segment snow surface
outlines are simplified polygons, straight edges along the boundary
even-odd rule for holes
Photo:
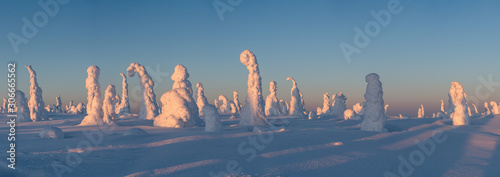
[[[135,73],[139,74],[140,80],[140,84],[143,95],[143,99],[141,103],[139,117],[141,119],[147,119],[151,120],[155,118],[155,117],[159,115],[159,110],[156,99],[156,96],[153,89],[154,87],[154,82],[149,75],[146,70],[145,67],[137,63],[131,63],[129,67],[127,69],[127,75],[130,77],[134,77]]]
[[[38,176],[42,177],[57,176],[53,164],[72,170],[62,172],[62,176],[85,177],[128,176],[132,177],[153,176],[208,176],[226,171],[228,164],[235,169],[241,169],[235,176],[333,176],[383,176],[389,174],[412,176],[497,176],[500,172],[500,150],[498,146],[500,139],[500,115],[492,116],[472,117],[470,126],[453,126],[451,119],[387,119],[388,132],[368,132],[359,130],[361,121],[337,119],[326,119],[306,120],[302,118],[283,116],[270,119],[277,128],[254,133],[246,128],[237,126],[239,117],[233,120],[221,116],[221,121],[227,131],[208,133],[201,127],[178,129],[153,127],[153,120],[139,119],[135,116],[119,119],[118,126],[103,130],[97,126],[80,127],[75,125],[83,119],[84,115],[75,115],[54,113],[49,115],[55,119],[38,122],[17,122],[16,171],[8,170],[4,160],[0,170],[4,176]],[[50,127],[59,127],[65,134],[65,139],[41,139],[38,134],[41,130]],[[121,136],[132,128],[141,128],[151,136]],[[8,124],[0,124],[0,134],[8,134],[9,130]],[[82,161],[70,161],[71,167],[65,160],[80,157]],[[0,113],[0,122],[7,122],[7,116]],[[8,149],[9,144],[0,142],[0,149]],[[419,161],[419,154],[424,154],[424,160]],[[250,142],[256,142],[258,146],[249,145]],[[90,147],[82,146],[82,144],[90,143]],[[256,153],[241,153],[246,151]]]
[[[248,88],[247,92],[247,96],[245,100],[245,104],[241,112],[241,118],[239,124],[242,126],[269,125],[265,117],[264,108],[264,102],[262,94],[262,89],[261,78],[259,73],[259,69],[256,57],[251,51],[245,49],[240,55],[240,62],[247,67],[248,71],[249,71],[247,84]]]
[[[371,73],[366,76],[365,80],[368,84],[367,85],[366,92],[364,96],[365,97],[366,103],[363,122],[361,124],[361,130],[368,131],[383,131],[386,119],[387,118],[385,114],[384,107],[382,84],[379,79],[379,75],[375,73]]]

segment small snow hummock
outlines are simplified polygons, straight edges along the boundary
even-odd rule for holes
[[[48,127],[50,128],[46,128],[42,129],[39,133],[39,136],[42,138],[62,139],[64,138],[64,134],[62,130],[60,128],[54,127]]]
[[[203,115],[205,115],[205,131],[208,132],[217,132],[223,130],[223,126],[220,120],[220,116],[218,112],[216,107],[213,105],[209,105],[208,103],[203,110]]]
[[[346,102],[347,98],[341,91],[333,96],[332,111],[334,116],[344,117],[343,116],[343,115],[346,109],[346,105],[345,100]]]
[[[318,116],[316,112],[314,111],[310,111],[308,115],[308,119],[318,119]]]
[[[113,120],[115,120],[117,118],[115,110],[115,104],[117,101],[115,98],[116,94],[116,90],[114,85],[112,84],[110,85],[109,85],[105,91],[105,94],[103,104],[103,121],[107,124],[109,125],[114,123]]]
[[[364,118],[361,124],[361,130],[368,131],[383,131],[386,119],[386,114],[385,116],[384,108],[383,91],[382,84],[379,79],[379,75],[375,73],[370,73],[372,74],[367,75],[365,79],[368,84],[367,85],[366,92],[364,96],[366,100],[366,106],[364,114]]]
[[[196,103],[198,107],[200,116],[204,116],[203,111],[204,107],[209,104],[206,97],[205,97],[204,93],[204,89],[202,83],[198,83],[196,84],[197,90],[197,98]]]
[[[26,65],[25,67],[27,68],[30,74],[30,84],[31,82],[30,89],[30,99],[28,103],[28,105],[30,109],[30,117],[33,122],[34,122],[42,120],[46,120],[48,118],[47,111],[43,108],[45,108],[45,106],[42,95],[42,90],[38,85],[36,76],[36,72],[32,69],[31,65]]]
[[[186,68],[182,65],[177,65],[175,70],[171,78],[178,83],[173,85],[171,90],[164,93],[161,98],[162,108],[162,113],[154,119],[154,126],[176,128],[189,127],[197,125],[200,125],[204,122],[199,117],[198,107],[192,95],[192,90],[190,82],[187,80],[189,76]],[[178,78],[183,77],[183,80]]]
[[[406,115],[399,114],[399,118],[402,119],[410,119],[410,116]]]
[[[281,115],[281,112],[279,102],[277,98],[277,92],[276,94],[277,88],[277,84],[275,81],[271,81],[270,83],[269,92],[270,90],[270,95],[267,96],[265,104],[265,115],[268,116],[277,116]]]
[[[344,120],[346,120],[355,119],[356,115],[355,111],[351,109],[346,109],[344,112]]]
[[[150,135],[147,132],[142,129],[138,128],[132,128],[128,130],[122,135],[125,136],[145,136]]]
[[[418,118],[424,118],[425,116],[425,112],[424,107],[421,103],[421,106],[418,111]]]
[[[241,112],[241,118],[239,124],[241,126],[269,125],[269,122],[266,120],[264,110],[264,102],[262,94],[262,88],[261,79],[259,71],[258,64],[256,57],[251,51],[245,49],[240,55],[240,62],[247,67],[248,71],[249,71],[247,84],[248,88],[247,92],[247,96],[245,100],[245,104]]]
[[[80,124],[81,125],[83,126],[88,125],[103,125],[103,113],[101,99],[100,85],[98,81],[100,73],[100,70],[98,66],[92,65],[87,70],[88,76],[86,80],[86,87],[88,90],[87,104],[86,108],[87,110],[87,114]]]
[[[25,94],[21,91],[20,90],[16,90],[16,105],[17,109],[16,114],[17,114],[16,121],[21,122],[29,122],[33,121],[30,119],[30,112]]]
[[[146,119],[151,120],[155,118],[159,114],[159,110],[156,99],[156,96],[153,89],[154,87],[154,83],[153,81],[147,72],[144,66],[141,65],[137,63],[131,63],[129,67],[127,69],[127,74],[129,77],[133,77],[136,73],[139,75],[141,84],[141,89],[143,93],[143,99],[141,103],[139,117],[139,119]]]
[[[291,89],[291,97],[289,111],[289,115],[296,116],[304,116],[304,107],[305,107],[304,103],[303,96],[299,89],[298,89],[296,81],[291,77],[289,77],[286,79],[292,81],[293,85]]]
[[[467,107],[468,107],[466,98],[468,97],[464,91],[462,84],[461,84],[457,82],[452,82],[451,85],[449,92],[449,101],[450,105],[449,106],[450,108],[448,113],[453,121],[453,125],[469,125],[470,121],[469,122],[469,117],[467,111]]]
[[[233,101],[236,107],[238,115],[239,114],[241,113],[242,106],[240,102],[239,101],[239,96],[238,92],[234,91],[233,94]]]
[[[130,109],[130,104],[128,94],[128,85],[126,76],[124,73],[120,73],[120,74],[122,77],[122,96],[119,107],[116,109],[119,111],[116,111],[119,117],[120,116],[125,115],[129,115],[131,114]]]

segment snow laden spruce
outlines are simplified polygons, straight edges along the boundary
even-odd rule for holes
[[[114,85],[112,84],[110,85],[109,85],[105,91],[105,94],[103,104],[103,120],[107,125],[115,124],[114,121],[117,118],[115,110],[115,106],[117,101],[119,101],[116,98],[116,90]]]
[[[151,120],[158,116],[159,112],[155,94],[153,89],[154,87],[154,83],[144,67],[144,66],[141,65],[137,63],[131,63],[129,67],[127,69],[127,74],[129,77],[133,77],[136,73],[138,74],[140,78],[140,82],[141,90],[143,94],[143,99],[141,102],[139,117],[141,119],[147,119]]]
[[[154,126],[163,127],[178,128],[195,126],[203,124],[203,121],[199,117],[198,107],[196,103],[193,98],[191,84],[188,79],[189,75],[186,68],[182,65],[177,65],[173,74],[171,78],[174,82],[171,90],[164,93],[161,97],[162,108],[162,112],[159,116],[154,119]]]
[[[25,67],[27,68],[30,74],[30,98],[28,104],[30,111],[30,117],[33,122],[39,121],[42,120],[47,120],[48,116],[47,112],[44,108],[45,106],[44,101],[42,95],[42,90],[38,85],[37,79],[36,77],[36,73],[31,66],[32,65],[26,65]]]
[[[130,109],[130,104],[128,94],[128,86],[127,79],[124,73],[120,73],[120,74],[122,77],[122,98],[116,112],[117,112],[118,116],[127,116],[131,114]]]
[[[196,103],[198,107],[199,113],[200,116],[204,116],[203,110],[205,109],[205,106],[209,105],[209,104],[206,97],[205,98],[204,89],[202,83],[198,83],[196,84],[197,90],[197,98]]]
[[[448,112],[449,116],[453,121],[453,125],[469,125],[470,122],[467,110],[468,107],[466,98],[468,97],[464,91],[462,84],[461,84],[457,82],[452,82],[451,85],[449,92],[449,108]]]
[[[33,121],[30,119],[30,112],[25,94],[21,91],[20,90],[16,90],[16,115],[17,113],[16,121],[19,122],[29,122]]]
[[[276,94],[277,88],[277,83],[274,81],[272,81],[271,80],[269,89],[270,93],[271,94],[266,97],[265,108],[265,115],[268,116],[278,116],[282,115],[277,97],[277,92]]]
[[[241,104],[239,101],[239,96],[238,92],[234,91],[233,94],[233,101],[235,105],[237,110],[237,114],[241,114],[242,105]]]
[[[86,115],[80,124],[81,126],[92,125],[103,125],[104,123],[102,119],[103,117],[103,113],[101,99],[100,85],[99,82],[100,68],[94,65],[91,65],[87,70],[88,76],[86,80],[86,87],[88,91],[86,111],[87,111],[87,117]]]
[[[366,101],[366,104],[364,114],[364,118],[361,124],[361,130],[368,131],[383,131],[386,120],[386,114],[385,116],[384,106],[383,93],[382,84],[379,79],[379,74],[372,73],[366,76],[365,80],[368,84],[367,85],[366,92],[364,96]]]
[[[247,84],[248,88],[247,92],[247,96],[245,100],[245,104],[241,112],[241,117],[239,125],[244,126],[269,125],[265,117],[264,110],[264,103],[262,93],[261,77],[260,77],[258,65],[256,57],[251,51],[246,50],[241,53],[240,58],[240,62],[247,67],[248,71],[249,71]]]
[[[332,114],[335,116],[343,117],[344,112],[346,109],[346,102],[347,98],[342,92],[338,92],[340,93],[335,94],[333,99],[332,108]]]
[[[304,116],[304,111],[305,111],[304,107],[305,107],[304,103],[303,96],[299,89],[298,89],[296,81],[291,77],[289,77],[286,79],[292,81],[291,96],[289,111],[289,115],[296,116]]]

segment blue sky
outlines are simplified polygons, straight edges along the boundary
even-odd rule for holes
[[[389,0],[373,1],[353,1],[349,0],[327,1],[256,1],[244,0],[231,11],[223,13],[224,21],[220,20],[211,0],[187,1],[178,0],[174,1],[72,1],[59,7],[58,13],[48,21],[28,43],[19,45],[19,51],[15,53],[7,35],[11,32],[22,36],[23,16],[32,21],[33,15],[42,10],[37,1],[5,1],[0,8],[1,38],[0,49],[4,63],[15,60],[18,64],[18,89],[29,93],[29,75],[24,65],[31,64],[38,74],[38,80],[46,103],[53,104],[57,95],[61,95],[65,105],[69,100],[86,103],[86,91],[85,86],[86,70],[91,64],[101,67],[100,83],[103,91],[110,84],[115,84],[121,93],[121,75],[132,61],[154,69],[160,75],[155,78],[155,90],[157,97],[171,89],[170,75],[177,64],[185,64],[191,76],[189,80],[194,84],[202,81],[210,103],[221,93],[232,99],[232,90],[240,91],[240,102],[244,101],[246,94],[246,80],[248,71],[239,61],[239,54],[247,48],[255,53],[259,62],[263,85],[264,96],[268,95],[269,80],[278,82],[278,98],[289,101],[291,84],[285,77],[291,76],[296,79],[303,93],[308,111],[322,105],[322,95],[326,92],[332,94],[342,91],[348,98],[348,107],[364,100],[363,96],[366,85],[364,78],[367,74],[374,72],[379,74],[384,85],[384,98],[389,107],[389,115],[405,114],[416,115],[419,104],[424,104],[428,116],[438,110],[441,98],[446,100],[451,81],[458,81],[463,84],[469,97],[477,95],[476,91],[482,84],[478,78],[492,75],[493,81],[500,81],[499,61],[500,51],[500,1],[459,1],[401,0],[399,5],[404,9],[398,14],[393,14],[389,25],[380,28],[380,33],[371,39],[369,46],[361,49],[361,53],[352,55],[352,62],[347,62],[339,46],[343,41],[352,45],[355,34],[354,27],[364,29],[366,24],[374,20],[369,11],[386,10]],[[500,87],[496,86],[492,91],[483,88],[479,93],[492,95],[481,101],[500,100]],[[138,78],[129,78],[130,90],[137,88]],[[2,95],[7,95],[7,90],[2,90]],[[132,106],[137,106],[138,102],[132,102]]]

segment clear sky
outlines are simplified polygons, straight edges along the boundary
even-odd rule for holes
[[[246,49],[253,51],[258,59],[263,84],[264,98],[268,95],[269,82],[273,80],[278,83],[278,98],[289,101],[291,82],[285,80],[287,76],[294,77],[303,93],[307,109],[313,110],[322,105],[323,93],[328,92],[332,95],[342,90],[347,97],[348,107],[364,100],[363,94],[366,87],[365,76],[371,72],[379,73],[383,85],[385,102],[390,105],[388,115],[406,114],[415,116],[420,103],[425,106],[427,117],[438,111],[441,99],[448,100],[447,92],[452,81],[462,82],[469,97],[478,97],[476,92],[487,97],[479,99],[481,112],[483,101],[500,101],[500,85],[494,85],[491,90],[486,89],[478,78],[492,76],[492,80],[500,82],[500,1],[468,1],[400,0],[401,13],[391,15],[390,23],[381,27],[378,35],[370,37],[371,43],[352,56],[349,64],[338,44],[344,42],[354,46],[355,26],[365,31],[365,25],[376,19],[369,12],[387,10],[389,0],[367,1],[347,0],[289,1],[245,0],[234,6],[225,0],[219,0],[233,10],[224,12],[222,21],[218,15],[212,0],[138,1],[103,1],[97,0],[73,1],[61,6],[53,18],[48,15],[48,22],[25,44],[19,44],[17,54],[7,36],[12,33],[22,36],[23,16],[31,21],[42,9],[35,0],[5,1],[0,8],[0,51],[3,63],[15,60],[18,64],[18,88],[29,95],[29,75],[24,65],[31,64],[38,74],[38,79],[46,104],[53,104],[57,95],[61,95],[64,105],[70,100],[86,103],[87,91],[85,87],[86,70],[91,64],[101,67],[100,85],[103,93],[108,84],[115,84],[121,94],[121,75],[131,62],[137,62],[153,70],[155,83],[155,92],[158,98],[165,92],[171,89],[170,75],[177,64],[184,64],[188,69],[193,86],[198,82],[203,82],[209,102],[213,102],[216,96],[223,94],[232,99],[232,90],[240,91],[240,102],[244,102],[248,70],[239,61],[239,54]],[[138,107],[138,76],[129,79],[132,106]],[[6,89],[2,89],[1,95],[7,95]],[[1,79],[3,86],[7,79]]]

